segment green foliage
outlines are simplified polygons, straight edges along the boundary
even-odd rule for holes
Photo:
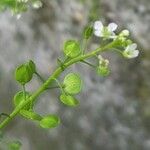
[[[21,148],[22,144],[18,141],[12,141],[14,142],[10,142],[8,145],[8,150],[21,150]]]
[[[73,58],[79,56],[81,54],[81,50],[80,45],[77,41],[73,40],[69,40],[65,42],[64,45],[64,54],[68,57]]]
[[[63,83],[65,92],[69,94],[77,94],[81,91],[82,87],[82,81],[79,75],[74,73],[70,73],[64,78],[64,82]]]
[[[43,118],[40,122],[40,126],[43,128],[53,128],[57,126],[58,126],[58,125],[60,122],[60,120],[58,116],[54,115],[50,115],[43,117]]]
[[[0,10],[2,10],[9,9],[12,13],[13,14],[19,14],[28,10],[29,7],[32,7],[36,9],[42,7],[42,4],[40,0],[0,0]]]
[[[61,102],[66,105],[69,106],[73,107],[78,106],[79,102],[79,101],[72,96],[70,95],[62,94],[60,97]]]

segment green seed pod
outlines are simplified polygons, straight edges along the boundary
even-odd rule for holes
[[[13,100],[14,104],[15,108],[16,107],[21,104],[25,101],[24,96],[24,92],[22,91],[19,92],[15,94],[17,95],[15,95]],[[31,108],[32,108],[32,104],[30,104],[26,105],[23,109],[28,110]],[[30,97],[30,95],[27,91],[26,94],[26,99]]]
[[[62,94],[60,97],[61,102],[66,105],[69,106],[74,107],[78,105],[79,105],[79,101],[77,100],[73,97],[69,95]]]
[[[88,39],[92,36],[93,32],[93,27],[89,26],[85,27],[83,34],[84,38],[84,39]]]
[[[60,120],[58,116],[54,115],[47,115],[49,116],[45,116],[40,122],[40,126],[43,128],[53,128],[59,125],[57,124],[60,124]]]
[[[17,68],[15,72],[15,78],[20,84],[24,85],[30,81],[32,79],[33,73],[31,73],[31,70],[30,70],[28,65],[24,64],[23,64]]]
[[[64,89],[66,93],[71,94],[76,94],[80,92],[82,88],[82,81],[79,75],[74,73],[69,73],[64,79],[63,85],[64,83]]]
[[[29,60],[29,62],[25,65],[28,65],[29,68],[31,73],[33,74],[36,73],[36,67],[35,63],[31,60]]]
[[[110,70],[109,70],[108,66],[98,66],[97,69],[97,74],[104,77],[108,76],[110,74]]]
[[[32,111],[25,110],[21,110],[20,113],[22,116],[28,119],[35,120],[36,121],[40,121],[42,118],[40,115]]]
[[[80,45],[77,41],[71,40],[69,40],[65,42],[64,47],[64,54],[69,57],[72,58],[76,57],[81,54],[81,50]]]

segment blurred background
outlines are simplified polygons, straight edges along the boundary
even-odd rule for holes
[[[105,56],[111,61],[111,75],[105,78],[97,76],[93,70],[89,67],[84,65],[73,65],[72,70],[81,74],[84,84],[83,91],[79,94],[78,99],[80,99],[80,106],[76,108],[69,108],[60,103],[58,98],[60,94],[58,90],[54,90],[43,93],[40,97],[35,109],[38,112],[43,115],[51,113],[58,114],[61,118],[62,122],[60,126],[56,128],[48,130],[41,129],[36,123],[17,117],[9,124],[5,130],[5,135],[8,139],[19,140],[22,144],[21,150],[111,150],[150,150],[150,44],[150,0],[43,0],[43,7],[37,10],[30,10],[23,14],[19,20],[12,16],[10,12],[6,11],[0,14],[0,112],[10,113],[13,109],[12,97],[21,88],[14,79],[14,70],[19,63],[23,63],[29,59],[34,60],[40,73],[46,78],[53,72],[57,65],[57,59],[62,53],[63,42],[67,39],[81,39],[82,29],[89,23],[96,20],[101,20],[106,23],[115,22],[119,25],[119,30],[126,29],[131,31],[131,39],[136,42],[140,51],[140,56],[135,59],[128,60],[121,58],[117,53],[108,52]],[[27,89],[33,91],[39,87],[40,83],[35,76],[33,81],[28,85]],[[90,50],[99,43],[94,38],[89,45]],[[65,76],[62,73],[62,78]]]

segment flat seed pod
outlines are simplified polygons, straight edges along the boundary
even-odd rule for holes
[[[62,94],[60,97],[61,102],[66,105],[69,106],[74,107],[78,105],[79,103],[80,102],[73,97],[69,95]]]
[[[20,113],[22,116],[28,119],[39,121],[43,118],[38,114],[32,111],[25,110],[21,110]]]
[[[29,68],[31,73],[32,73],[32,74],[36,72],[36,67],[35,63],[31,60],[29,60],[29,62],[25,65],[28,65]]]
[[[64,54],[69,57],[73,58],[76,57],[81,54],[80,44],[76,41],[72,40],[69,40],[65,42],[64,47]]]
[[[81,80],[79,75],[74,73],[69,73],[64,79],[63,85],[64,83],[64,89],[66,93],[71,94],[76,94],[80,92],[82,88],[82,80]]]
[[[40,122],[40,126],[43,128],[53,128],[57,126],[58,126],[58,125],[60,122],[60,120],[58,116],[54,115],[50,115],[43,117],[43,118]]]
[[[21,92],[16,93],[16,95],[15,95],[13,100],[14,104],[15,108],[16,107],[21,104],[21,103],[25,101],[24,96],[24,95],[23,91],[19,91]],[[25,106],[25,107],[23,108],[27,110],[31,108],[31,104],[29,104]],[[26,99],[30,97],[30,95],[27,91],[26,94]]]
[[[17,68],[15,72],[15,78],[19,83],[23,85],[29,82],[32,78],[33,72],[32,74],[28,66],[28,65],[23,64]]]

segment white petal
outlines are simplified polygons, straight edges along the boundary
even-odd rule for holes
[[[98,59],[101,60],[104,58],[100,55],[98,55]]]
[[[132,44],[127,46],[126,50],[132,51],[136,49],[137,48],[137,44],[135,43]]]
[[[101,30],[95,30],[94,32],[95,36],[101,37],[102,35],[102,34]]]
[[[132,53],[132,58],[137,57],[139,54],[139,50],[134,50],[133,55]]]
[[[96,21],[94,24],[94,29],[97,30],[102,30],[103,29],[103,25],[101,21]]]
[[[108,26],[108,30],[112,32],[116,30],[118,26],[116,23],[110,23]]]

